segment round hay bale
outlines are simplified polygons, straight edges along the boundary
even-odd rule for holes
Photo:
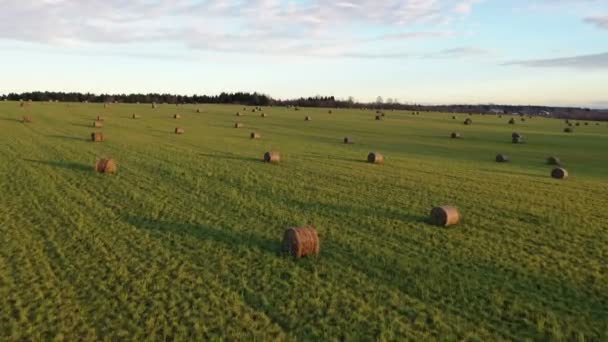
[[[382,116],[380,115],[376,115],[375,118],[376,121],[381,121],[382,120]]]
[[[506,155],[502,154],[498,154],[495,159],[496,161],[500,163],[509,162],[509,157]]]
[[[590,124],[587,122],[585,122],[584,125],[587,126]]]
[[[312,118],[310,116],[306,116],[305,119],[305,121],[312,121]]]
[[[105,118],[101,116],[97,116],[96,120],[99,121],[103,122],[104,120],[105,122]]]
[[[523,137],[513,137],[512,139],[512,143],[515,144],[519,144],[523,143]]]
[[[176,134],[180,135],[185,133],[185,130],[182,128],[178,128],[180,127],[176,128],[175,129],[175,134]]]
[[[516,122],[514,118],[511,118],[508,123],[512,125],[514,125]]]
[[[237,112],[236,115],[238,117],[242,116],[243,115],[239,112]]]
[[[354,142],[352,138],[350,137],[344,137],[343,141],[345,145],[346,144],[354,144]]]
[[[458,132],[452,132],[451,134],[451,138],[454,139],[459,139],[461,138],[461,134]]]
[[[132,119],[139,119],[141,116],[134,114],[132,114]]]
[[[238,122],[234,124],[234,128],[238,128],[236,129],[244,127],[244,125],[242,123]]]
[[[576,126],[580,126],[580,123],[578,122],[574,125]]]
[[[523,122],[527,121],[526,120],[523,116],[520,120]]]
[[[266,152],[264,155],[264,162],[269,163],[279,163],[281,158],[280,157],[280,153],[275,151],[269,151],[271,152]]]
[[[452,116],[452,119],[455,120],[458,118],[456,116]]]
[[[100,173],[112,174],[117,172],[117,164],[114,160],[110,158],[111,159],[101,159],[97,160],[95,166],[95,170]]]
[[[521,134],[517,132],[513,132],[512,135],[512,137],[513,139],[518,138],[522,138],[522,135]]]
[[[563,168],[554,168],[551,173],[551,177],[555,179],[564,179],[568,178],[569,175],[567,171]]]
[[[30,116],[23,116],[22,118],[22,122],[25,123],[32,123],[33,121],[32,117]]]
[[[328,114],[332,114],[333,113],[332,110],[328,110]]]
[[[466,125],[471,125],[473,123],[472,119],[468,118],[464,121],[465,126]]]
[[[377,164],[383,164],[384,160],[384,156],[378,153],[374,152],[370,152],[368,155],[367,159],[368,163]]]
[[[196,113],[201,113],[201,111],[202,110],[198,109],[197,108]]]
[[[560,159],[559,158],[554,156],[551,156],[547,158],[547,164],[552,165],[560,165],[561,163]]]
[[[156,109],[157,107],[156,103],[152,103],[152,109]]]
[[[435,207],[431,210],[430,215],[430,220],[431,224],[438,226],[445,227],[456,225],[460,222],[461,216],[457,208],[452,206],[442,206],[440,207]]]
[[[253,139],[260,139],[261,137],[261,135],[259,133],[255,132],[251,132],[250,134],[250,138]]]
[[[103,126],[103,122],[99,121],[94,121],[93,127],[96,128],[102,128]]]
[[[500,115],[499,114],[498,118],[502,118],[504,116]]]
[[[320,250],[320,244],[318,234],[315,228],[311,226],[305,227],[289,228],[284,233],[282,245],[284,252],[289,254],[295,258],[300,258],[319,254]]]
[[[104,135],[102,132],[95,132],[91,133],[91,140],[94,142],[102,142],[105,140]]]
[[[268,116],[264,113],[260,113],[262,114],[260,115],[263,119],[264,118]]]

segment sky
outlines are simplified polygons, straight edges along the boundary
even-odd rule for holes
[[[249,0],[0,0],[0,93],[41,90],[104,93],[138,93],[157,92],[187,95],[242,91],[256,91],[282,99],[319,95],[373,102],[379,96],[404,103],[445,104],[473,103],[524,104],[608,108],[608,0]]]

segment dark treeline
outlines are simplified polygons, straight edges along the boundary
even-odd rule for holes
[[[189,96],[168,94],[106,94],[51,92],[27,92],[27,93],[0,95],[0,100],[19,101],[49,101],[72,102],[109,103],[115,102],[122,103],[153,103],[184,104],[236,104],[252,106],[283,106],[306,107],[345,108],[383,110],[404,110],[422,112],[428,111],[456,113],[491,114],[514,114],[536,116],[549,116],[559,118],[568,118],[586,120],[597,120],[608,121],[608,110],[595,110],[587,108],[565,107],[501,105],[491,104],[463,105],[428,105],[399,103],[394,101],[366,103],[357,102],[353,99],[341,100],[331,96],[319,96],[289,100],[274,99],[267,95],[256,93],[239,92],[235,93],[222,93],[216,96],[200,95]]]
[[[271,104],[271,98],[265,95],[254,93],[245,93],[241,92],[233,93],[222,93],[216,96],[198,95],[187,96],[168,94],[106,94],[50,92],[28,92],[19,94],[13,93],[0,96],[2,100],[6,99],[10,101],[49,101],[72,102],[111,103],[115,102],[122,103],[157,103],[180,104],[200,104],[204,103],[213,104],[239,104],[257,106],[267,106]]]

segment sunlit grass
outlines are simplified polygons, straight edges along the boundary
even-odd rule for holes
[[[219,338],[248,340],[337,339],[354,340],[451,339],[608,339],[608,128],[607,124],[576,127],[574,135],[563,133],[564,121],[538,118],[512,125],[494,116],[473,116],[473,125],[463,126],[464,114],[452,121],[452,114],[388,112],[384,121],[375,121],[373,111],[348,110],[264,108],[266,119],[239,106],[187,106],[161,105],[155,111],[148,105],[53,104],[34,103],[24,108],[9,102],[0,105],[0,339],[24,340],[177,339]],[[320,257],[296,261],[280,255],[280,240],[286,226],[314,224],[322,237]],[[425,222],[432,205],[458,205],[463,216],[463,224],[447,230],[430,226]],[[92,172],[96,157],[114,157],[119,165],[118,174],[110,177]],[[552,180],[546,158],[552,154],[559,157],[572,176],[566,181]],[[283,163],[275,166],[261,163],[264,151],[280,150]],[[385,155],[385,165],[368,165],[364,161],[371,150]],[[104,131],[106,143],[89,143],[90,132]],[[512,161],[504,165],[493,162],[497,152],[509,155]],[[513,130],[523,134],[526,144],[510,144]],[[91,128],[98,114],[106,118],[104,129]],[[32,115],[31,125],[18,122],[22,115]],[[456,130],[464,136],[459,141],[448,138]],[[249,133],[260,132],[262,139],[250,140]],[[175,127],[184,127],[185,135],[174,135]],[[345,136],[352,137],[355,145],[342,144]],[[235,121],[243,122],[244,128],[234,129]]]

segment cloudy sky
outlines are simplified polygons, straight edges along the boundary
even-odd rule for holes
[[[281,99],[317,94],[368,101],[380,96],[406,102],[431,103],[504,103],[608,107],[608,0],[194,0],[0,0],[0,93],[41,90],[108,92],[168,92],[184,94],[214,94],[224,91],[259,91]]]

